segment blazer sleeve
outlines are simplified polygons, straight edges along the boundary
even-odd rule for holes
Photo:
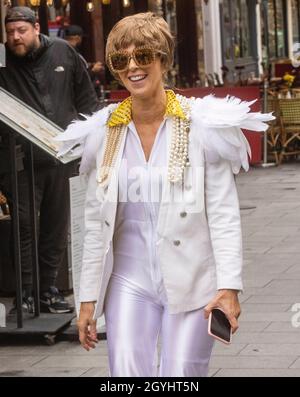
[[[97,301],[98,297],[98,288],[101,275],[101,267],[103,256],[103,230],[100,215],[100,204],[96,196],[97,185],[96,174],[96,169],[93,169],[89,175],[88,182],[85,205],[85,231],[82,266],[79,291],[79,302],[84,302]]]
[[[205,199],[206,211],[216,267],[218,289],[231,289],[242,290],[242,239],[239,201],[233,174],[237,174],[242,166],[247,171],[249,167],[248,156],[252,156],[249,144],[243,133],[242,129],[247,129],[253,131],[265,131],[268,127],[268,122],[275,118],[271,113],[251,112],[251,105],[256,101],[244,102],[235,97],[217,98],[211,95],[201,99],[192,99],[191,114],[195,133],[193,139],[200,144],[205,154]]]
[[[205,168],[205,193],[206,211],[213,250],[216,265],[217,285],[217,289],[228,289],[243,290],[242,277],[242,239],[240,213],[238,196],[230,162],[221,158],[219,161],[211,163],[206,161]]]

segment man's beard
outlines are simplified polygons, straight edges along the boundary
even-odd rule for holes
[[[36,51],[39,46],[38,45],[36,42],[33,42],[25,46],[23,43],[23,46],[25,50],[24,52],[20,53],[16,51],[17,47],[18,46],[12,46],[10,49],[13,54],[17,57],[19,58],[23,58],[29,56]]]

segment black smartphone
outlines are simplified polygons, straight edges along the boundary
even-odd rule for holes
[[[230,344],[232,339],[232,329],[230,323],[225,314],[221,309],[216,308],[211,311],[211,312],[209,316],[208,327],[208,334],[220,341],[226,344]]]

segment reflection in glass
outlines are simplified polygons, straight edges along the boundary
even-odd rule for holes
[[[299,32],[300,27],[299,23],[300,17],[300,0],[291,0],[293,28],[293,43],[295,43],[300,42],[300,30]]]
[[[268,37],[269,55],[270,59],[275,58],[282,58],[286,57],[287,53],[286,42],[286,32],[285,25],[286,27],[285,15],[284,11],[286,6],[285,0],[268,0],[267,4],[268,22]]]
[[[226,60],[244,58],[252,56],[252,52],[250,32],[251,32],[250,25],[250,14],[251,0],[225,0],[223,3],[223,12],[224,46],[225,58]]]
[[[232,57],[231,52],[231,36],[232,38],[231,29],[230,6],[230,2],[229,0],[225,0],[223,3],[223,14],[224,34],[224,45],[225,59],[229,61]]]
[[[234,16],[233,20],[235,21],[234,32],[234,52],[235,58],[241,58],[250,57],[251,55],[250,27],[249,18],[249,0],[236,0],[234,10]]]

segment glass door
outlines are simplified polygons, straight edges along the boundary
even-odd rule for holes
[[[222,49],[223,67],[228,70],[228,80],[232,82],[240,82],[251,74],[257,74],[258,70],[257,59],[256,32],[256,14],[255,9],[256,5],[253,0],[224,0],[220,2],[220,10],[222,41]]]

